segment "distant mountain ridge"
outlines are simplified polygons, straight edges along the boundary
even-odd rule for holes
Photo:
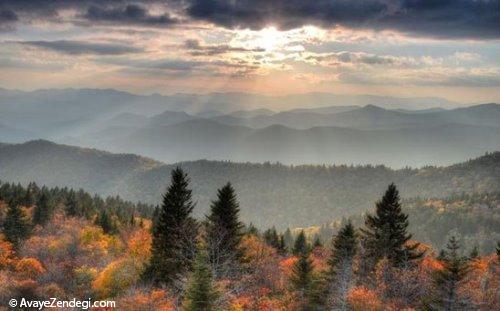
[[[168,184],[172,168],[179,165],[189,173],[197,205],[195,212],[199,218],[206,212],[217,188],[229,181],[235,185],[241,205],[243,220],[262,226],[272,226],[295,227],[315,225],[333,219],[360,213],[370,208],[390,182],[396,182],[403,197],[444,197],[454,193],[496,191],[500,186],[500,151],[465,162],[445,167],[424,167],[420,169],[405,169],[395,170],[382,166],[287,166],[279,164],[257,164],[202,160],[175,164],[165,164],[139,156],[127,154],[113,154],[97,150],[74,147],[39,140],[21,144],[0,144],[0,181],[27,183],[33,181],[53,187],[57,186],[79,188],[106,195],[119,195],[129,200],[159,203],[163,192]]]
[[[16,143],[39,138],[86,147],[92,147],[114,152],[138,153],[167,162],[201,159],[244,161],[254,162],[277,161],[289,164],[380,163],[395,167],[450,164],[500,148],[500,105],[494,103],[452,109],[452,103],[434,98],[397,98],[370,96],[352,96],[317,93],[275,96],[241,93],[184,94],[143,96],[110,89],[64,89],[60,90],[41,90],[30,92],[0,90],[0,140]]]

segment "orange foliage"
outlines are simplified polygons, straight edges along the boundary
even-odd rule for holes
[[[140,229],[133,233],[127,244],[128,248],[127,254],[132,257],[139,259],[149,258],[151,251],[150,252],[152,237],[148,230]]]
[[[35,279],[45,272],[45,270],[42,265],[37,259],[33,258],[23,258],[17,262],[15,269],[17,273],[17,276],[22,279]]]
[[[12,264],[13,260],[13,256],[14,254],[12,244],[7,241],[5,241],[3,234],[0,234],[0,269],[4,268]]]
[[[298,259],[297,257],[293,256],[291,256],[280,261],[280,267],[282,272],[287,279],[289,279],[292,273],[293,266],[294,266]]]
[[[173,300],[167,295],[165,291],[161,290],[154,290],[150,291],[139,292],[129,296],[123,297],[118,299],[116,303],[120,310],[129,311],[171,311],[175,310]]]
[[[356,287],[351,290],[348,294],[348,302],[353,310],[360,311],[375,311],[384,309],[382,303],[375,292],[364,287]]]

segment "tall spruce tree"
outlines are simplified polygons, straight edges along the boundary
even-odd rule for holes
[[[208,257],[205,249],[199,249],[197,253],[194,265],[194,270],[191,276],[186,292],[183,303],[183,310],[188,311],[207,311],[216,310],[216,306],[215,302],[218,297],[218,293],[214,287],[210,268],[208,264]]]
[[[354,257],[356,253],[357,245],[357,240],[354,227],[349,220],[345,226],[341,228],[336,236],[332,239],[332,254],[328,261],[328,306],[334,310],[347,310],[347,295],[352,283],[353,267]]]
[[[195,221],[191,216],[194,205],[192,201],[192,192],[189,188],[189,180],[187,176],[180,167],[178,167],[172,171],[171,178],[171,183],[163,197],[163,202],[153,222],[152,235],[152,244],[150,261],[143,274],[143,280],[150,281],[157,285],[171,285],[178,280],[191,268],[192,262],[195,252],[195,240],[197,233],[197,225]]]
[[[309,252],[309,248],[308,243],[307,243],[305,234],[303,230],[300,231],[302,232],[300,232],[295,240],[293,250],[293,254],[296,255],[306,254]]]
[[[434,282],[436,286],[436,292],[430,307],[434,310],[444,310],[448,311],[457,310],[472,310],[471,301],[466,297],[460,295],[458,290],[470,270],[468,258],[460,255],[458,242],[454,236],[452,236],[449,241],[442,261],[444,268],[435,272],[434,277]]]
[[[17,249],[22,241],[29,237],[31,232],[32,226],[24,212],[19,205],[9,205],[4,222],[3,227],[3,232],[7,241],[8,241]]]
[[[242,256],[241,242],[243,235],[244,224],[239,221],[239,206],[234,189],[230,183],[228,183],[217,191],[217,199],[212,203],[210,213],[207,217],[206,226],[206,239],[209,256],[209,260],[216,278],[223,276],[227,277],[237,266]]]
[[[366,247],[368,254],[375,263],[380,259],[386,257],[393,267],[401,267],[407,264],[411,261],[422,257],[423,253],[416,250],[420,244],[407,245],[407,242],[411,239],[412,235],[407,232],[409,224],[407,215],[402,212],[400,202],[399,193],[395,185],[391,183],[381,200],[376,203],[376,208],[375,215],[367,215],[365,219],[365,227],[362,231],[364,240],[364,246]]]
[[[292,268],[292,273],[290,281],[293,289],[298,292],[299,296],[301,300],[301,308],[305,310],[308,303],[308,299],[310,295],[314,279],[313,270],[312,260],[310,258],[308,253],[306,252],[300,254],[298,259],[295,263]]]
[[[53,208],[51,204],[49,195],[48,194],[46,189],[44,189],[37,198],[36,203],[33,214],[33,223],[39,225],[45,225],[50,219],[52,214]]]

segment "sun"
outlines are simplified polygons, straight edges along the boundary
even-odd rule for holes
[[[273,27],[269,27],[263,29],[258,32],[257,32],[256,36],[255,45],[267,51],[271,51],[276,49],[280,43],[281,36],[280,32]]]

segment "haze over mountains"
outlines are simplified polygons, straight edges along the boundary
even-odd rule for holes
[[[343,96],[321,93],[277,97],[240,93],[217,93],[206,95],[179,94],[170,96],[153,95],[141,96],[113,90],[74,89],[25,92],[0,89],[0,142],[20,142],[41,138],[80,146],[93,147],[114,152],[138,153],[167,163],[201,159],[261,162],[278,161],[287,164],[369,164],[383,164],[395,167],[451,164],[492,151],[500,150],[500,105],[492,103],[452,109],[455,104],[438,98],[398,98],[367,96]]]

